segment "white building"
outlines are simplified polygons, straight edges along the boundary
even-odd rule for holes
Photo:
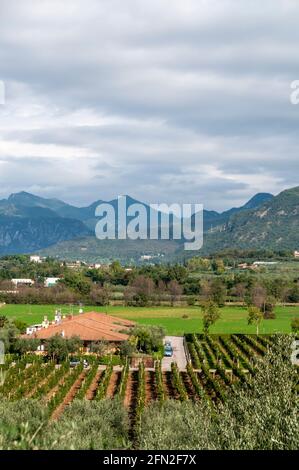
[[[87,267],[89,267],[89,269],[100,269],[102,266],[102,264],[98,263],[93,263],[95,264],[91,264]]]
[[[140,258],[140,260],[144,261],[148,261],[152,259],[154,257],[151,255],[142,255]]]
[[[11,279],[11,282],[17,287],[21,286],[19,285],[26,286],[30,286],[34,285],[34,281],[31,279],[23,279],[13,278],[15,279]]]
[[[299,251],[295,250],[294,252],[294,256],[295,258],[299,258]]]
[[[40,256],[36,255],[32,255],[31,257],[30,255],[30,262],[38,263],[42,263],[42,258]]]
[[[26,328],[26,334],[29,335],[33,334],[34,333],[42,328],[42,324],[34,324],[36,325],[31,325],[31,326]]]
[[[257,261],[252,264],[255,266],[267,266],[276,265],[279,263],[275,261],[269,262],[271,261],[266,262],[268,261]]]
[[[45,287],[51,287],[55,286],[60,279],[60,278],[49,277],[45,279],[44,284]]]

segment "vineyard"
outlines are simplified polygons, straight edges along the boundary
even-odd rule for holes
[[[1,368],[0,385],[0,394],[12,400],[27,398],[40,400],[48,414],[50,422],[59,419],[68,405],[76,399],[87,400],[119,399],[129,411],[132,437],[138,433],[143,411],[151,402],[156,401],[162,406],[169,399],[184,401],[190,400],[194,402],[204,400],[210,404],[224,401],[230,389],[241,384],[249,384],[255,372],[255,364],[258,357],[262,357],[271,343],[271,336],[231,335],[222,336],[193,334],[185,336],[190,360],[186,370],[179,370],[177,364],[173,363],[170,370],[163,370],[160,361],[156,361],[155,369],[147,369],[141,364],[138,369],[131,369],[127,361],[123,366],[100,365],[95,358],[89,360],[89,367],[84,369],[82,364],[72,369],[68,361],[58,365],[51,361],[45,363],[41,357],[33,356],[24,356],[18,359],[8,358]]]

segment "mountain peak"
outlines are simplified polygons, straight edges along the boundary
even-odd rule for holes
[[[268,193],[258,193],[250,199],[243,207],[243,209],[253,209],[258,207],[265,203],[274,198],[274,197],[272,194]]]
[[[8,197],[9,202],[10,201],[13,201],[17,199],[25,199],[23,198],[30,199],[40,199],[39,197],[32,194],[28,192],[24,191],[19,191],[21,192],[13,193]]]

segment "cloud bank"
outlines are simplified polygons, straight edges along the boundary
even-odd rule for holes
[[[81,206],[97,199],[110,199],[119,194],[128,194],[149,202],[202,202],[207,208],[219,210],[239,205],[258,191],[278,192],[285,188],[298,185],[299,106],[290,105],[290,83],[298,77],[298,30],[299,3],[294,0],[237,1],[229,0],[88,0],[26,0],[2,0],[0,8],[0,78],[6,85],[6,105],[0,107],[0,196],[5,197],[11,192],[26,190],[48,197],[58,197]]]

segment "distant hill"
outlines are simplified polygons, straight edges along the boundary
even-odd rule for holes
[[[216,212],[212,211],[204,211],[204,230],[205,232],[219,228],[220,230],[223,225],[227,223],[232,215],[250,209],[257,208],[266,202],[271,200],[274,196],[269,193],[258,193],[253,197],[244,205],[238,208],[233,208],[221,213]]]
[[[260,206],[252,208],[249,203],[249,209],[243,210],[233,214],[224,225],[221,230],[206,234],[204,249],[205,252],[214,252],[228,248],[256,248],[277,250],[284,249],[298,249],[299,245],[299,186],[285,191],[276,196],[264,201]]]
[[[25,192],[13,194],[6,200],[0,200],[0,255],[19,253],[29,253],[57,243],[63,240],[70,240],[81,236],[87,236],[91,233],[87,226],[79,220],[60,217],[57,211],[65,204],[60,201],[40,198]]]
[[[127,260],[136,261],[143,254],[151,254],[153,260],[166,261],[191,255],[183,251],[182,243],[175,240],[166,241],[162,240],[150,241],[97,240],[94,236],[94,228],[98,220],[95,216],[95,208],[104,201],[97,201],[85,207],[76,207],[56,199],[47,199],[24,192],[13,194],[7,199],[0,200],[0,254],[39,252],[64,258],[94,260],[119,258],[123,261]],[[266,193],[259,193],[242,206],[221,213],[204,210],[204,246],[200,253],[205,254],[229,248],[244,248],[291,249],[299,248],[299,188],[293,188],[276,196]],[[127,196],[127,207],[138,201]],[[108,202],[117,209],[117,199]],[[149,206],[143,203],[148,211]]]
[[[12,216],[0,215],[0,255],[22,253],[29,253],[57,243],[63,240],[72,240],[80,236],[88,236],[90,232],[82,222],[76,220],[57,217],[45,217],[36,215],[29,217]]]
[[[70,260],[79,260],[89,262],[98,262],[107,263],[113,260],[117,259],[124,264],[128,263],[137,264],[145,254],[151,257],[149,261],[155,263],[175,261],[182,258],[182,245],[174,240],[98,240],[95,236],[75,239],[70,241],[64,241],[40,251],[39,252],[40,255]]]

